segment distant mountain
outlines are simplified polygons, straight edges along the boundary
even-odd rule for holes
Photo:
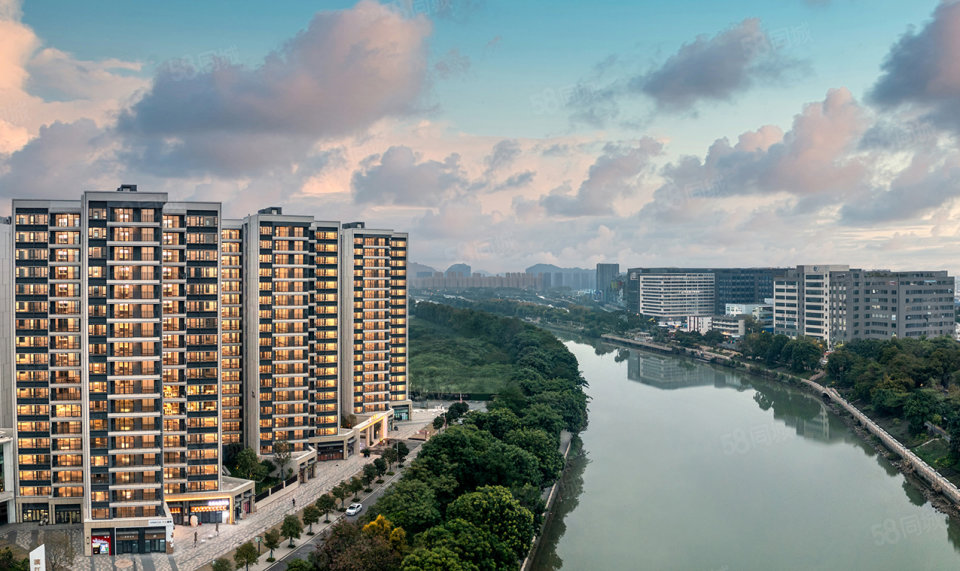
[[[463,263],[457,263],[452,265],[446,270],[445,274],[447,277],[459,274],[460,276],[467,277],[471,277],[471,266],[467,264]]]
[[[562,268],[552,264],[536,264],[524,270],[527,273],[533,274],[540,273],[555,273],[559,272],[562,273],[569,272],[573,273],[578,272],[593,272],[594,270],[579,268]]]
[[[413,277],[429,277],[434,275],[438,270],[428,266],[414,262],[408,262],[408,276]]]

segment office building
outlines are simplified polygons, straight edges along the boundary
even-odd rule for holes
[[[895,337],[932,337],[954,334],[953,296],[955,289],[954,279],[944,271],[903,271],[849,269],[846,265],[820,266],[802,266],[786,271],[775,279],[774,314],[774,332],[794,337],[801,335],[819,340],[829,347],[855,339],[887,339]]]
[[[637,298],[637,310],[640,314],[661,319],[682,319],[691,316],[708,316],[714,313],[714,294],[715,290],[714,275],[710,273],[678,273],[674,272],[656,273],[649,271],[640,271],[630,270],[628,281]]]
[[[661,274],[708,273],[714,275],[714,307],[711,312],[715,314],[724,314],[726,303],[760,303],[765,299],[773,297],[773,277],[784,270],[776,268],[632,268],[627,271],[627,278],[624,288],[624,302],[629,310],[639,311],[638,285],[633,275],[645,274]]]

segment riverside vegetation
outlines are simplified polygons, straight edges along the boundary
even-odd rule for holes
[[[368,511],[357,523],[342,521],[330,529],[324,544],[311,554],[304,568],[318,570],[437,570],[452,571],[517,569],[531,546],[544,509],[543,490],[557,480],[565,462],[559,450],[562,431],[578,434],[587,423],[587,396],[575,356],[551,334],[515,319],[479,311],[421,302],[415,307],[415,320],[431,324],[431,336],[441,332],[455,338],[444,350],[451,362],[457,357],[448,347],[473,347],[498,354],[505,379],[485,412],[467,411],[463,405],[452,407],[445,418],[448,427],[425,443],[402,477]],[[410,341],[418,352],[425,336]],[[468,361],[475,356],[463,355],[460,361]]]

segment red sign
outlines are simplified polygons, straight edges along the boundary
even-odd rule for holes
[[[99,554],[107,555],[111,554],[111,536],[91,536],[92,554],[96,555]]]

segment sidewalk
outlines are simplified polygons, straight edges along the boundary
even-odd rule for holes
[[[323,463],[318,468],[319,473],[316,478],[300,485],[283,499],[275,502],[254,513],[245,515],[243,520],[234,525],[221,524],[219,537],[214,531],[214,526],[208,524],[195,528],[177,525],[174,532],[175,552],[173,556],[177,571],[192,571],[212,562],[216,558],[231,552],[242,544],[252,540],[280,523],[286,515],[297,513],[342,481],[348,479],[362,470],[363,465],[372,462],[374,458],[364,458],[362,454],[356,454],[348,459]],[[397,423],[398,430],[391,432],[388,436],[393,439],[406,439],[432,420],[436,412],[413,410],[413,420]],[[193,547],[193,531],[199,531],[202,542]],[[325,525],[314,524],[315,533]],[[279,559],[281,549],[275,551],[275,557]],[[292,499],[296,499],[297,510],[293,506]],[[261,556],[261,563],[265,562],[266,554]],[[303,535],[300,542],[310,537]]]

